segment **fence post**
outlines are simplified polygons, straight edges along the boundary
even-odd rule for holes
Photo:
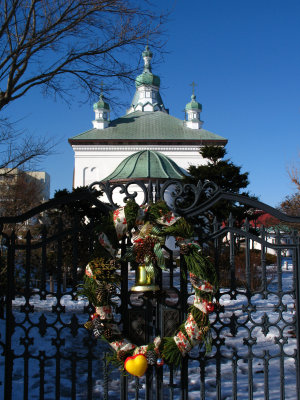
[[[294,252],[293,265],[296,282],[295,281],[296,287],[296,331],[297,345],[297,349],[298,355],[296,363],[297,387],[298,398],[300,398],[299,394],[300,384],[300,357],[299,359],[300,344],[300,290],[300,238],[294,230],[294,243],[296,244],[296,248]]]
[[[63,292],[66,292],[67,284],[67,275],[65,271],[63,273]]]
[[[6,328],[5,347],[4,351],[5,357],[5,373],[4,392],[5,400],[10,400],[12,397],[12,387],[13,365],[14,355],[11,344],[12,340],[12,336],[14,329],[14,320],[12,310],[12,302],[14,294],[14,268],[15,244],[15,235],[14,230],[11,235],[10,240],[8,244],[7,261],[7,276],[6,299]]]
[[[50,287],[50,292],[53,293],[54,291],[54,284],[53,275],[50,275],[49,279]]]

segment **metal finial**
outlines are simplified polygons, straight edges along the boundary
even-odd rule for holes
[[[194,81],[189,85],[192,86],[193,94],[194,96],[195,94],[195,86],[197,86],[197,85]]]
[[[101,95],[103,95],[103,91],[104,83],[105,82],[101,81],[100,84],[101,89],[100,94]]]

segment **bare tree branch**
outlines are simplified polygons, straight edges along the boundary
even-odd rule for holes
[[[126,62],[126,56],[132,56],[147,40],[156,48],[161,47],[161,27],[166,15],[160,15],[149,9],[149,2],[144,0],[137,2],[124,0],[4,0],[4,12],[0,14],[0,52],[2,56],[0,62],[0,109],[16,99],[22,96],[35,86],[46,87],[56,94],[67,93],[70,87],[74,88],[74,83],[84,87],[86,91],[95,93],[99,91],[99,80],[105,77],[112,79],[130,79],[134,70],[131,65]]]
[[[44,184],[36,177],[18,170],[16,173],[10,173],[5,176],[1,176],[0,185],[1,192],[0,203],[0,216],[13,216],[21,214],[42,203],[44,199],[45,189]],[[5,224],[4,229],[7,233],[12,231],[13,228],[18,233],[20,233],[26,225],[26,220],[25,223],[9,224]]]
[[[54,150],[56,144],[50,139],[42,137],[38,139],[34,138],[30,135],[26,135],[21,131],[15,131],[16,123],[11,122],[6,119],[2,119],[0,122],[0,176],[7,175],[17,169],[27,170],[33,168],[46,156],[50,155]]]
[[[288,172],[291,180],[296,186],[298,191],[300,192],[300,171],[297,167],[293,166]]]
[[[132,79],[136,69],[132,64],[137,64],[132,57],[140,52],[140,46],[146,42],[159,49],[161,45],[161,26],[166,16],[153,12],[154,6],[147,0],[2,0],[0,15],[0,110],[21,97],[35,87],[40,87],[44,93],[58,95],[66,99],[77,86],[83,89],[87,95],[99,93],[100,80],[107,78],[106,88],[114,88],[114,80],[127,81]],[[17,169],[27,169],[47,155],[51,154],[54,145],[50,140],[43,138],[37,140],[20,132],[15,132],[15,124],[10,123],[2,117],[0,121],[0,175],[6,175]]]
[[[291,215],[299,216],[300,214],[300,169],[295,165],[293,165],[288,171],[289,176],[293,184],[295,184],[296,188],[296,192],[295,193],[291,195],[286,197],[282,203],[281,202],[280,209],[285,213]],[[296,225],[292,224],[291,227],[293,229],[298,229],[300,232],[300,225]]]

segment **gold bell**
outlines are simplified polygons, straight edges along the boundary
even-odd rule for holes
[[[155,280],[154,273],[148,272],[145,265],[141,265],[138,267],[136,283],[131,289],[131,291],[138,292],[152,291],[156,291],[160,290],[159,286],[155,284]]]

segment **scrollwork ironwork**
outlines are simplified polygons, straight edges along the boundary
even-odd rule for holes
[[[144,182],[140,181],[132,181],[125,183],[113,183],[109,181],[105,182],[98,181],[100,182],[95,182],[90,185],[89,189],[91,193],[95,194],[97,191],[96,187],[98,186],[101,191],[106,195],[109,202],[112,208],[115,209],[120,206],[114,201],[114,193],[118,188],[120,189],[118,193],[121,195],[123,194],[122,200],[124,203],[130,199],[132,200],[136,200],[139,192],[143,194],[143,198],[141,202],[141,206],[147,203],[149,198],[149,185],[144,184]],[[131,186],[138,187],[138,191],[134,190],[132,194],[129,190]]]
[[[192,210],[202,202],[206,201],[215,195],[219,191],[219,187],[213,182],[205,180],[203,184],[200,180],[197,184],[185,183],[178,180],[169,180],[162,182],[157,180],[155,181],[150,180],[146,182],[139,180],[134,180],[125,183],[119,182],[116,183],[108,181],[104,182],[100,181],[94,182],[89,186],[89,191],[93,194],[98,196],[99,190],[104,194],[105,194],[112,208],[117,209],[118,205],[114,198],[115,196],[115,192],[119,189],[118,194],[123,196],[119,197],[124,203],[130,199],[137,200],[138,195],[142,193],[143,199],[139,202],[142,206],[147,203],[161,199],[166,201],[171,209],[179,214],[186,213]],[[131,194],[130,187],[135,188]]]
[[[197,185],[192,184],[188,183],[183,183],[177,180],[169,180],[164,183],[161,188],[161,197],[164,198],[167,190],[171,187],[173,190],[170,194],[173,199],[173,206],[174,210],[180,213],[187,212],[192,209],[202,201],[206,200],[213,196],[220,189],[215,183],[210,181],[205,181],[203,184],[199,179]]]

